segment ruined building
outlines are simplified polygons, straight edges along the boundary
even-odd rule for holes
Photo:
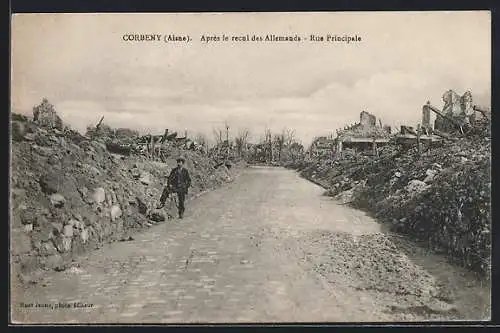
[[[336,151],[339,156],[342,156],[344,151],[348,149],[355,153],[360,152],[377,154],[377,148],[388,143],[391,132],[390,126],[383,126],[380,119],[377,125],[377,118],[373,115],[363,110],[360,114],[360,122],[346,128],[337,131],[337,138],[335,139],[336,147]]]
[[[33,108],[33,121],[37,123],[43,127],[54,128],[59,130],[63,130],[63,123],[61,119],[57,114],[55,110],[53,105],[49,103],[47,99],[43,99],[41,104]]]
[[[472,126],[478,121],[487,120],[489,112],[484,110],[473,104],[472,92],[467,91],[461,96],[452,90],[447,90],[442,97],[444,104],[442,111],[430,104],[430,102],[423,106],[422,115],[422,127],[425,129],[433,129],[440,132],[451,133],[457,131],[463,132]],[[432,120],[435,116],[434,126],[433,127]]]

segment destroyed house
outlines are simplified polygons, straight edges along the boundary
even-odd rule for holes
[[[388,143],[391,132],[391,128],[387,126],[383,126],[380,120],[378,125],[375,116],[363,110],[360,114],[360,122],[345,128],[342,130],[337,130],[337,137],[335,140],[337,154],[341,157],[344,151],[348,150],[354,153],[360,153],[377,154],[377,148]]]
[[[444,103],[442,110],[434,106],[429,101],[422,107],[422,115],[421,128],[423,128],[425,134],[431,133],[441,137],[456,134],[463,135],[469,132],[475,128],[481,127],[490,122],[491,118],[491,111],[473,104],[472,92],[467,91],[461,96],[456,93],[452,90],[448,90],[443,95],[442,99]]]
[[[33,108],[33,121],[44,127],[57,128],[55,129],[62,130],[63,128],[63,124],[61,118],[57,114],[55,110],[53,105],[49,103],[47,99],[43,99],[41,104]]]

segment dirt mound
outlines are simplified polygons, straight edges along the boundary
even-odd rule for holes
[[[154,162],[135,155],[124,156],[110,153],[103,141],[90,140],[69,129],[60,130],[55,127],[43,127],[28,120],[17,119],[18,132],[12,143],[11,204],[12,209],[11,224],[12,261],[23,275],[38,268],[60,269],[78,253],[100,247],[102,243],[127,238],[130,232],[165,221],[174,214],[175,207],[171,205],[165,209],[159,210],[155,209],[170,170],[175,166],[175,157],[182,153],[187,159],[186,166],[191,173],[192,183],[188,198],[196,196],[203,192],[217,187],[232,180],[238,172],[238,165],[230,170],[225,166],[215,167],[215,163],[199,153],[191,151],[173,151],[166,163]]]

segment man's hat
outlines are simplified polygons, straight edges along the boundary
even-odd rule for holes
[[[185,158],[183,156],[179,156],[181,157],[178,157],[176,161],[179,162],[180,161],[185,162]]]

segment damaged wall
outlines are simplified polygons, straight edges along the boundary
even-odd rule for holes
[[[360,124],[364,127],[375,127],[376,125],[376,117],[373,115],[365,111],[362,111],[360,114]]]

